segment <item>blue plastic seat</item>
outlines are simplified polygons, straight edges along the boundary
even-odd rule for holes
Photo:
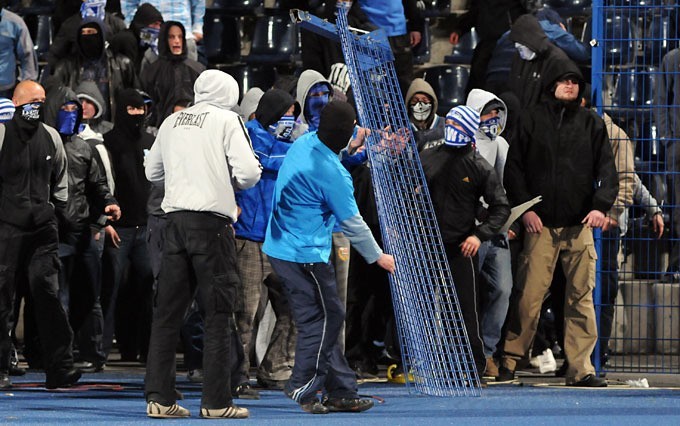
[[[425,0],[425,8],[422,13],[424,17],[441,17],[448,16],[451,12],[451,4],[450,0]]]
[[[623,65],[632,63],[634,61],[636,52],[635,47],[635,33],[631,24],[630,19],[625,13],[615,13],[607,13],[605,17],[604,34],[604,42],[606,43],[605,58],[606,64],[611,65]]]
[[[453,48],[451,55],[447,55],[444,60],[444,62],[452,64],[470,64],[472,59],[473,53],[479,39],[476,29],[472,27],[471,31],[460,37],[459,42]]]
[[[421,41],[418,45],[413,48],[413,52],[414,64],[423,64],[430,61],[431,57],[431,35],[429,23],[429,18],[426,18],[423,32]]]
[[[678,47],[677,18],[672,9],[664,10],[660,13],[652,13],[642,34],[644,38],[643,48],[645,59],[652,65],[658,65],[661,61],[664,55],[674,48]]]
[[[438,100],[439,105],[437,112],[440,115],[445,116],[452,107],[466,103],[465,90],[470,72],[469,67],[460,65],[456,66],[444,65],[428,68],[424,72],[423,77],[433,88]]]
[[[257,87],[265,91],[272,87],[277,78],[277,73],[274,66],[268,65],[253,66],[244,64],[238,64],[240,65],[225,66],[217,67],[221,70],[231,75],[236,80],[239,85],[241,97],[250,89],[254,87]]]
[[[24,21],[26,24],[33,42],[35,51],[39,62],[45,62],[52,42],[53,36],[52,19],[51,15],[28,15],[24,16]]]
[[[613,85],[608,90],[611,102],[611,106],[609,107],[614,114],[626,113],[628,115],[633,114],[638,117],[651,116],[651,109],[654,103],[654,93],[655,83],[659,70],[655,67],[646,67],[642,68],[632,68],[619,71],[618,76],[614,77]]]
[[[206,11],[211,10],[219,11],[221,13],[236,16],[244,16],[253,15],[263,6],[263,0],[214,0],[211,4],[207,1],[206,6]]]
[[[204,47],[206,56],[209,62],[215,64],[222,64],[238,62],[241,58],[241,53],[240,18],[216,13],[210,10],[206,10],[204,21],[204,33],[206,36],[204,39]]]
[[[257,19],[254,30],[252,41],[251,50],[245,61],[251,64],[292,64],[297,61],[299,54],[299,44],[298,29],[288,16],[265,16]]]
[[[592,0],[543,0],[543,6],[553,9],[562,16],[567,16],[584,15],[589,14],[592,6]]]

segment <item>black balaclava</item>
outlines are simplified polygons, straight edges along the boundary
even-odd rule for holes
[[[337,100],[333,100],[321,110],[319,127],[317,133],[320,140],[330,149],[337,154],[346,147],[354,131],[354,127],[356,119],[356,114],[352,106],[346,102]]]
[[[145,118],[145,114],[137,115],[130,115],[127,111],[128,106],[144,108],[144,99],[141,93],[135,89],[124,89],[118,93],[116,100],[116,113],[114,123],[114,128],[123,133],[128,135],[133,138],[137,139],[142,131]]]
[[[104,36],[102,32],[103,30],[101,26],[95,22],[89,22],[80,27],[77,39],[81,54],[87,59],[97,59],[102,56],[104,49]],[[84,28],[93,28],[97,30],[97,34],[85,35],[79,32]]]
[[[270,89],[263,95],[259,102],[255,112],[255,116],[259,123],[266,129],[271,125],[276,123],[287,111],[291,105],[296,104],[294,115],[299,115],[300,109],[295,100],[290,94],[283,90],[279,89]]]

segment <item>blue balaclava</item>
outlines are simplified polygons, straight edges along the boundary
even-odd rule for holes
[[[330,91],[328,83],[315,83],[309,90],[305,100],[304,115],[309,126],[309,131],[314,131],[318,129],[321,111],[328,103],[330,98]],[[312,93],[322,93],[318,96],[311,96]]]
[[[57,114],[56,121],[56,127],[59,133],[66,136],[70,136],[74,134],[79,130],[76,126],[78,122],[79,112],[80,107],[77,103],[73,102],[68,102],[64,104],[64,106],[71,105],[75,105],[77,108],[73,111],[67,111],[60,109]]]
[[[480,116],[478,112],[467,106],[461,105],[451,109],[446,116],[446,121],[452,120],[463,128],[461,130],[448,123],[445,126],[445,136],[444,140],[445,144],[451,146],[459,148],[475,142],[475,134],[479,127],[480,123]]]

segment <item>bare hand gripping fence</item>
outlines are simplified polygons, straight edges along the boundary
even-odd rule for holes
[[[481,396],[480,385],[463,319],[433,208],[394,67],[392,54],[385,31],[379,30],[358,35],[348,27],[347,14],[352,2],[338,2],[337,26],[298,10],[291,11],[292,19],[306,29],[340,42],[349,73],[361,125],[371,130],[367,143],[368,156],[385,251],[395,256],[396,272],[390,276],[391,289],[400,342],[409,391],[436,396]]]

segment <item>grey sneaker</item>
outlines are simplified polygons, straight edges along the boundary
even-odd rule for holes
[[[213,409],[201,408],[200,416],[203,418],[212,419],[221,419],[228,418],[243,419],[249,417],[249,410],[243,407],[239,407],[234,405],[228,407],[219,409]]]
[[[244,382],[236,387],[232,392],[232,397],[235,398],[242,399],[259,400],[260,398],[259,392],[251,387],[251,386],[248,382]]]
[[[147,406],[147,416],[154,418],[185,418],[190,416],[190,411],[182,407],[175,403],[169,406],[164,406],[157,402],[153,401],[148,401]]]
[[[308,402],[299,404],[303,411],[312,414],[328,414],[331,410],[317,399],[315,398]]]
[[[203,373],[202,369],[196,369],[192,370],[187,371],[187,377],[190,382],[197,383],[202,383],[203,381]]]

